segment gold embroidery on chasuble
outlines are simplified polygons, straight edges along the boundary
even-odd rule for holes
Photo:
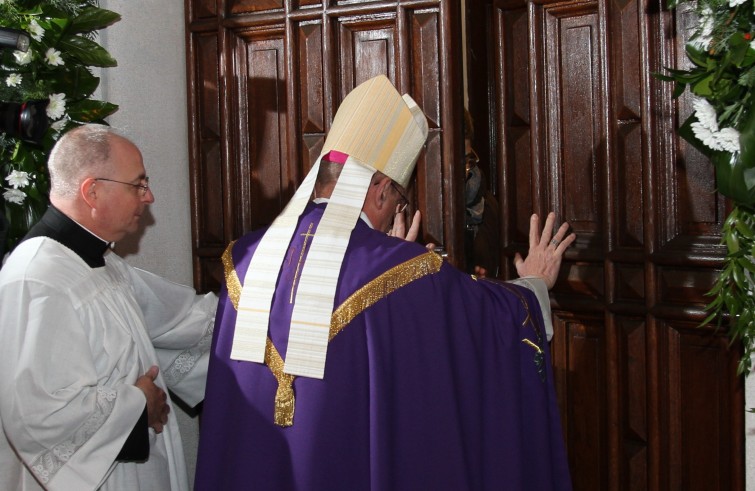
[[[520,327],[525,328],[529,325],[535,333],[536,339],[536,343],[525,337],[521,342],[533,348],[535,352],[533,361],[536,367],[538,375],[540,376],[541,381],[545,381],[544,353],[541,347],[543,340],[541,331],[535,324],[535,320],[530,311],[529,305],[520,292],[514,287],[504,283],[500,283],[504,288],[516,295],[525,310],[527,314]]]
[[[329,342],[340,332],[358,315],[381,299],[402,287],[429,274],[437,273],[442,265],[443,260],[437,253],[427,252],[394,267],[372,280],[356,291],[332,313],[329,337]],[[278,382],[275,400],[274,421],[276,425],[287,427],[293,424],[295,401],[293,386],[295,376],[283,372],[284,361],[268,336],[266,343],[264,361]],[[222,257],[228,294],[233,306],[237,310],[242,286],[233,264],[231,253],[234,242],[227,247]]]
[[[235,241],[232,241],[227,247],[221,257],[221,260],[224,266],[225,277],[228,296],[232,303],[235,309],[237,309],[241,294],[241,283],[234,267],[232,256],[232,251]]]

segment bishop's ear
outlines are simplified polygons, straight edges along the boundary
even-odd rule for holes
[[[382,209],[382,207],[387,206],[392,206],[393,202],[390,197],[391,195],[391,178],[387,176],[384,176],[376,182],[376,198],[377,202],[375,203],[378,209]]]

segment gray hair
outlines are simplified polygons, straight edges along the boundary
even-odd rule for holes
[[[326,186],[330,184],[334,184],[338,179],[343,168],[343,164],[332,162],[323,158],[320,163],[320,167],[318,173],[316,183],[321,186]]]
[[[108,175],[112,170],[112,164],[110,158],[111,136],[120,137],[118,133],[109,126],[97,124],[89,124],[71,130],[64,134],[52,149],[48,162],[51,184],[50,196],[54,197],[68,199],[75,197],[79,191],[80,184],[87,178],[102,175]]]

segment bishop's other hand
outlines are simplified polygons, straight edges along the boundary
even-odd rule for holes
[[[514,259],[515,266],[520,277],[531,276],[543,278],[549,290],[553,286],[557,278],[564,252],[576,240],[576,235],[572,233],[567,235],[570,227],[568,222],[564,222],[553,235],[553,229],[556,218],[555,213],[550,212],[547,217],[541,233],[539,216],[535,214],[531,215],[529,234],[529,249],[526,259],[517,253]]]

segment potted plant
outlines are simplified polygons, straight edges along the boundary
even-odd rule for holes
[[[703,324],[716,320],[720,325],[726,314],[730,320],[729,333],[732,341],[741,340],[744,350],[737,373],[748,375],[751,370],[751,359],[755,349],[755,119],[753,92],[755,81],[755,15],[752,0],[696,0],[695,10],[700,21],[685,48],[691,67],[681,70],[668,70],[668,75],[658,75],[663,79],[676,83],[675,96],[679,96],[688,88],[694,97],[694,113],[681,125],[680,134],[710,159],[714,166],[718,191],[732,201],[734,208],[726,220],[722,232],[722,239],[727,248],[727,255],[722,269],[713,288],[709,293],[714,299],[707,307],[708,315]],[[681,0],[670,0],[670,7],[676,7]]]
[[[111,11],[99,8],[96,0],[0,0],[0,34],[6,34],[2,39],[19,32],[28,35],[28,49],[24,50],[8,46],[0,47],[0,195],[0,213],[7,225],[4,243],[0,243],[0,259],[5,251],[10,251],[44,212],[48,205],[49,177],[46,164],[50,151],[59,137],[69,129],[90,122],[104,123],[104,119],[118,109],[116,105],[92,98],[100,80],[91,71],[91,67],[114,67],[117,61],[94,39],[97,31],[119,20],[121,16]]]

